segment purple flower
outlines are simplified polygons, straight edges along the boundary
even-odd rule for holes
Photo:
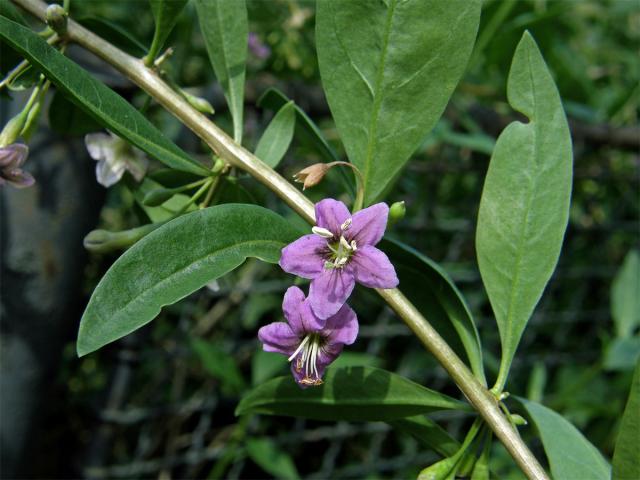
[[[271,53],[270,48],[262,42],[257,34],[251,31],[248,36],[248,48],[251,53],[257,58],[261,60],[268,58]]]
[[[374,246],[380,241],[385,231],[389,209],[385,203],[379,203],[357,212],[352,216],[343,203],[332,199],[325,199],[316,204],[315,209],[317,226],[312,228],[313,234],[303,236],[283,249],[279,264],[284,271],[312,280],[310,287],[308,300],[315,314],[322,319],[332,316],[340,309],[352,292],[356,281],[369,288],[395,288],[399,282],[394,268],[385,254]]]
[[[20,168],[24,163],[28,155],[28,148],[25,144],[15,143],[0,148],[0,186],[6,183],[8,183],[18,188],[24,188],[32,186],[35,182],[33,176]]]
[[[324,320],[319,319],[312,311],[302,291],[297,287],[290,287],[285,294],[283,302],[283,312],[288,323],[280,322],[275,322],[261,328],[258,333],[258,337],[263,344],[264,351],[280,353],[287,356],[291,364],[291,369],[294,377],[299,386],[303,388],[322,384],[322,377],[326,367],[336,359],[341,352],[344,345],[351,345],[355,340],[358,333],[358,324],[355,312],[347,304],[343,305],[336,314]]]

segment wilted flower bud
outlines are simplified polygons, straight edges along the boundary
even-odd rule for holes
[[[56,4],[52,4],[47,7],[46,12],[46,21],[48,26],[60,36],[64,36],[67,32],[67,13],[62,6]]]
[[[389,224],[392,225],[403,219],[406,213],[406,208],[404,200],[403,201],[393,203],[390,207],[389,214]]]
[[[312,165],[305,168],[297,173],[293,176],[294,180],[299,183],[303,183],[303,191],[307,188],[312,187],[320,183],[328,170],[332,167],[328,164],[324,163],[317,163]]]
[[[85,143],[90,156],[98,162],[96,166],[96,176],[98,183],[106,187],[109,187],[118,182],[126,171],[130,172],[136,181],[140,182],[145,175],[148,164],[148,160],[143,152],[132,146],[129,143],[113,134],[94,133],[85,136]]]
[[[20,168],[24,163],[28,155],[28,147],[23,144],[11,144],[0,148],[0,186],[6,182],[18,188],[25,188],[33,185],[36,182],[30,173],[24,171]]]

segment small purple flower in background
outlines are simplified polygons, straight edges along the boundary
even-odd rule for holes
[[[343,203],[332,199],[325,199],[316,204],[315,209],[317,226],[312,228],[313,234],[303,236],[283,249],[279,264],[284,271],[312,280],[310,287],[308,300],[315,314],[320,318],[328,318],[340,309],[352,292],[356,281],[367,287],[374,288],[395,288],[399,282],[394,268],[385,254],[374,246],[380,241],[385,231],[389,209],[385,203],[379,203],[357,212],[352,216]]]
[[[282,322],[275,322],[261,328],[258,333],[258,337],[263,344],[264,351],[280,353],[287,356],[291,364],[291,369],[294,377],[299,386],[303,388],[322,384],[322,377],[326,367],[336,359],[345,345],[351,345],[355,340],[358,333],[358,324],[355,312],[346,304],[334,315],[324,320],[319,319],[312,311],[302,291],[297,287],[290,287],[285,294],[283,302],[283,312],[288,323]]]
[[[248,36],[248,47],[250,52],[258,59],[263,60],[269,57],[271,53],[271,51],[269,47],[261,41],[257,34],[251,31]]]
[[[98,162],[96,166],[96,176],[98,183],[106,187],[110,187],[119,181],[127,169],[137,181],[141,181],[145,174],[148,165],[148,161],[144,153],[133,147],[126,141],[113,134],[95,133],[85,135],[85,143],[90,156]]]
[[[32,186],[36,181],[31,174],[25,171],[20,168],[26,160],[29,151],[27,145],[15,143],[0,148],[0,186],[8,183],[18,188],[24,188]]]

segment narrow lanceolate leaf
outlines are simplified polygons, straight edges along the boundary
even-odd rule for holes
[[[611,292],[611,310],[618,337],[623,338],[630,337],[640,324],[640,255],[637,250],[631,250],[625,258],[623,265],[614,280]]]
[[[469,309],[460,292],[445,271],[432,260],[399,241],[387,239],[382,242],[381,247],[389,256],[396,269],[403,291],[407,296],[428,319],[448,343],[461,358],[466,357],[476,377],[486,384],[479,335]]]
[[[498,383],[502,386],[524,329],[557,263],[568,219],[572,178],[572,153],[570,133],[557,89],[533,38],[526,32],[515,52],[508,80],[507,92],[510,105],[529,119],[528,123],[512,122],[498,138],[485,181],[480,205],[476,238],[476,246],[480,272],[498,324],[502,347],[502,360]]]
[[[375,368],[374,367],[329,367],[326,372],[323,386],[302,390],[290,376],[275,378],[255,388],[242,399],[236,410],[237,415],[253,413],[299,417],[320,420],[377,421],[386,421],[426,413],[437,410],[468,410],[468,405],[445,395],[426,388],[391,372]]]
[[[460,449],[460,443],[448,434],[449,433],[428,417],[422,416],[418,416],[394,420],[388,422],[393,428],[407,433],[413,436],[422,444],[428,448],[434,450],[444,457],[452,456]]]
[[[280,108],[269,124],[259,141],[255,152],[256,156],[268,165],[274,168],[278,165],[284,156],[290,145],[294,134],[296,117],[295,106],[293,102],[289,102]]]
[[[293,103],[295,109],[298,129],[297,132],[305,136],[309,143],[313,145],[318,153],[328,162],[339,161],[340,159],[335,151],[329,144],[320,130],[313,120],[297,105]],[[284,93],[276,88],[271,87],[258,99],[258,105],[262,108],[266,108],[272,110],[278,110],[291,101]]]
[[[150,53],[152,56],[149,61],[153,62],[154,58],[160,51],[169,35],[173,29],[178,19],[179,15],[189,0],[149,0],[155,23],[155,28],[154,35],[150,49]]]
[[[630,480],[640,478],[640,362],[636,366],[630,392],[619,430],[613,457],[613,480]]]
[[[539,433],[551,470],[552,477],[556,480],[572,480],[576,479],[595,480],[609,480],[611,476],[611,467],[599,451],[569,422],[557,413],[538,403],[520,397],[516,397],[526,410]]]
[[[209,57],[216,76],[222,87],[233,119],[234,133],[234,140],[240,143],[242,139],[243,123],[243,109],[244,89],[248,39],[248,22],[246,4],[245,0],[196,0],[196,7],[200,25]]]
[[[282,247],[297,237],[298,233],[280,216],[264,208],[252,205],[226,204],[190,213],[169,222],[142,239],[118,259],[107,272],[96,288],[83,315],[78,335],[77,348],[79,355],[84,355],[126,335],[151,321],[160,311],[163,306],[172,304],[240,265],[248,257],[255,257],[272,264],[279,260]]]
[[[366,188],[365,203],[369,204],[382,195],[441,115],[467,64],[478,28],[481,2],[476,0],[374,0],[325,0],[317,3],[316,40],[321,77],[329,105],[349,158],[364,174]]]
[[[32,63],[53,83],[78,105],[102,125],[168,166],[178,170],[208,176],[208,170],[192,159],[183,151],[167,138],[136,109],[116,93],[59,52],[30,30],[0,16],[0,38],[23,55]]]
[[[293,480],[301,478],[289,453],[279,447],[272,439],[264,437],[263,438],[249,437],[246,442],[247,452],[250,458],[266,472],[278,479],[289,480]]]

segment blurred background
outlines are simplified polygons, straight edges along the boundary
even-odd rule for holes
[[[274,266],[251,260],[216,283],[165,309],[153,323],[123,339],[79,360],[75,353],[75,336],[82,311],[93,289],[119,254],[87,254],[81,240],[93,228],[120,230],[148,223],[149,215],[138,204],[132,182],[125,180],[107,192],[95,182],[94,163],[87,155],[82,135],[100,129],[62,96],[51,91],[49,108],[32,143],[27,169],[38,179],[36,187],[24,190],[0,188],[1,294],[1,471],[3,478],[411,478],[439,457],[408,434],[385,423],[322,422],[271,416],[234,417],[234,408],[250,387],[287,371],[286,358],[262,352],[256,336],[259,326],[281,319],[281,298],[292,279]],[[480,331],[490,381],[495,378],[500,352],[498,332],[478,272],[474,247],[475,224],[483,182],[495,138],[516,117],[506,101],[505,85],[513,51],[525,28],[533,34],[557,82],[571,126],[576,163],[570,221],[559,265],[526,331],[514,363],[507,390],[540,401],[568,418],[610,459],[640,346],[638,324],[629,331],[621,328],[612,290],[627,255],[640,247],[640,161],[639,90],[640,4],[633,0],[589,1],[485,0],[480,30],[471,62],[441,121],[423,142],[386,201],[406,201],[408,215],[389,232],[443,265],[466,297]],[[314,46],[314,1],[248,0],[251,36],[246,90],[246,146],[252,150],[274,112],[259,97],[272,86],[281,89],[316,121],[340,155],[344,155],[321,88]],[[384,367],[429,387],[458,397],[457,388],[408,330],[371,292],[361,289],[352,298],[361,323],[360,338],[338,362]],[[213,102],[216,122],[230,132],[231,121],[208,61],[193,6],[188,4],[168,43],[176,49],[168,64],[174,81]],[[70,15],[138,57],[153,36],[153,19],[146,1],[73,0]],[[83,50],[71,46],[67,54],[139,107],[146,99],[132,84]],[[204,145],[160,107],[151,103],[148,118],[188,151],[206,158]],[[286,177],[323,158],[299,132],[279,169]],[[247,199],[294,217],[271,193],[249,178],[239,178]],[[502,447],[495,445],[491,465],[498,478],[523,478]],[[471,422],[469,415],[442,413],[432,416],[459,439]],[[337,176],[306,192],[314,201],[327,196],[348,199]],[[10,100],[3,92],[0,105],[3,125],[23,102]],[[20,60],[3,44],[0,65],[3,75]],[[529,426],[520,430],[540,458],[545,457]],[[22,100],[25,92],[11,91],[14,100]]]

